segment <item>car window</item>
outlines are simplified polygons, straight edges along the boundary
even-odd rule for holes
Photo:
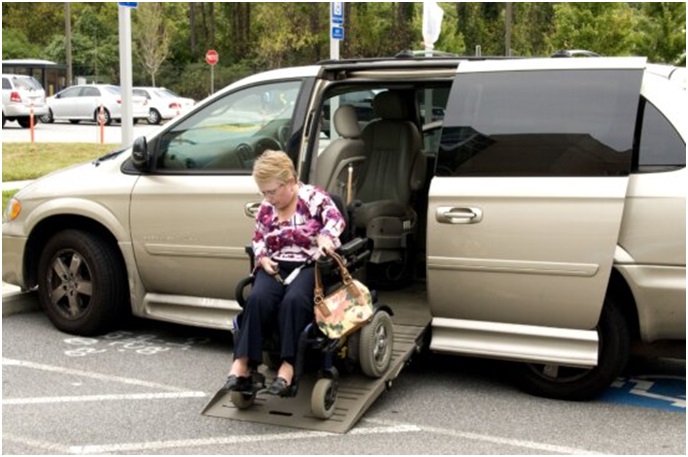
[[[290,81],[262,85],[241,89],[217,100],[173,127],[161,135],[157,166],[158,170],[175,172],[200,170],[204,171],[250,173],[255,159],[267,149],[285,150],[291,130],[292,115],[302,81]]]
[[[77,97],[81,91],[82,87],[72,87],[67,89],[66,89],[61,92],[58,94],[59,98],[64,98]]]
[[[2,78],[2,88],[5,89],[12,89],[12,87],[10,81],[9,82],[8,78]]]
[[[93,87],[84,87],[81,92],[80,95],[82,97],[96,97],[100,96],[100,92],[97,88]]]
[[[648,101],[644,100],[643,119],[639,145],[639,155],[637,167],[634,171],[646,172],[655,171],[662,171],[668,168],[675,168],[686,167],[686,146],[676,130],[656,107]]]
[[[14,78],[14,83],[16,88],[20,89],[33,90],[40,90],[43,88],[40,84],[35,78],[27,76],[28,77],[20,77]]]
[[[638,104],[638,92],[643,72],[635,70],[582,70],[578,71],[543,71],[476,73],[459,74],[452,88],[440,144],[436,173],[442,176],[595,176],[626,175],[630,172],[633,140]]]
[[[149,99],[151,98],[147,91],[140,89],[133,89],[133,95],[137,96],[141,96],[146,98]]]
[[[117,86],[105,86],[103,89],[104,91],[114,95],[120,95],[121,93],[121,91],[119,87]]]

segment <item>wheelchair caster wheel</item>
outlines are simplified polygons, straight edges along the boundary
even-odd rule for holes
[[[241,410],[246,409],[252,406],[256,397],[256,392],[246,392],[232,391],[230,394],[230,400],[237,408]]]
[[[334,414],[337,391],[336,381],[328,378],[319,378],[312,391],[311,398],[311,408],[313,415],[320,419],[328,419]]]

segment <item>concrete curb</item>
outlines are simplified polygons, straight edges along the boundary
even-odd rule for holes
[[[40,306],[37,291],[32,291],[28,292],[13,292],[2,295],[2,318],[16,314],[30,312],[40,310]]]

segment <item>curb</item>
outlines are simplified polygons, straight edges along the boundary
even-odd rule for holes
[[[2,318],[16,314],[30,312],[40,310],[40,306],[37,291],[31,291],[27,292],[13,292],[2,295]]]

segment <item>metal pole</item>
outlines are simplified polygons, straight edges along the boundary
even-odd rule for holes
[[[512,2],[506,2],[505,25],[505,56],[509,57],[512,55],[511,48],[511,39],[512,17]]]
[[[120,84],[122,99],[122,109],[121,128],[122,146],[127,147],[133,143],[133,120],[132,97],[133,86],[132,77],[132,53],[131,30],[131,18],[130,14],[131,8],[127,7],[119,6],[119,37],[120,59]]]

